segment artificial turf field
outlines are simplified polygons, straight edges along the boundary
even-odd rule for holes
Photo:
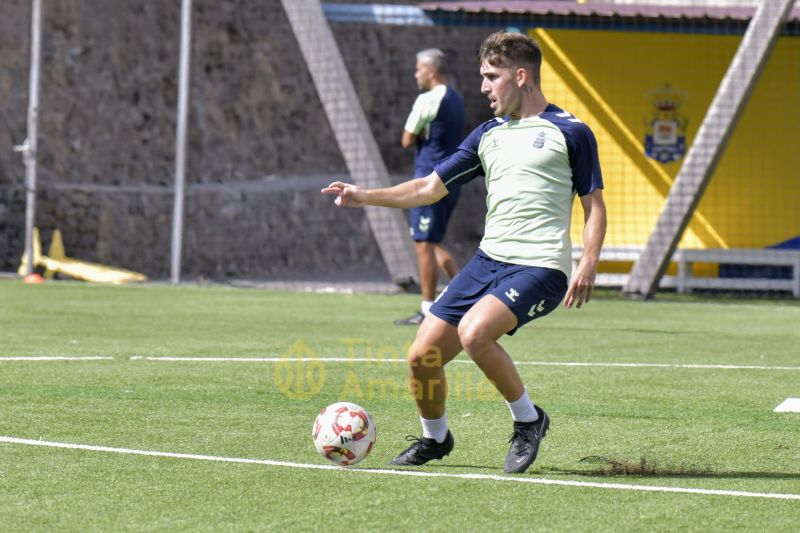
[[[448,412],[457,447],[445,460],[414,469],[388,467],[387,462],[407,445],[403,437],[421,431],[401,360],[415,328],[394,326],[391,321],[414,310],[419,296],[312,294],[218,287],[160,286],[105,287],[63,282],[32,286],[0,280],[0,531],[477,531],[797,531],[800,527],[800,413],[777,413],[772,410],[787,398],[800,398],[800,305],[790,300],[680,299],[632,302],[606,292],[581,309],[560,309],[501,341],[517,363],[533,400],[547,410],[553,420],[536,462],[526,474],[511,476],[501,471],[511,429],[507,407],[463,353],[448,368],[451,393]],[[353,469],[333,467],[315,453],[309,433],[318,409],[338,400],[355,401],[370,410],[379,432],[373,453]]]

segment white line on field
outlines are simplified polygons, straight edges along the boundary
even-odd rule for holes
[[[7,361],[84,361],[107,360],[112,360],[115,358],[108,356],[7,356],[9,357],[0,356],[0,362]]]
[[[361,364],[406,363],[406,359],[396,358],[361,358],[339,357],[213,357],[172,356],[132,356],[128,360],[137,361],[186,362],[222,362],[245,363],[272,363],[305,362],[341,363]],[[531,361],[516,361],[515,365],[577,367],[644,368],[719,369],[800,371],[800,366],[737,365],[727,364],[689,364],[667,363],[634,363]],[[56,361],[86,361],[115,360],[110,356],[0,356],[0,362],[21,361],[39,362]],[[467,364],[472,364],[472,360],[464,359],[454,359],[452,363]]]
[[[317,362],[344,363],[367,363],[371,364],[392,363],[406,363],[406,359],[394,358],[362,358],[340,357],[294,357],[290,358],[282,357],[202,357],[180,356],[132,356],[130,360],[160,361],[171,362],[225,362],[258,363]],[[553,362],[531,361],[515,361],[515,365],[586,367],[616,367],[639,368],[676,368],[699,369],[727,369],[800,371],[800,366],[729,365],[652,363],[622,363],[600,362]],[[454,359],[452,363],[473,364],[471,360],[463,359]]]
[[[0,436],[0,442],[23,445],[136,455],[221,462],[255,464],[298,469],[331,470],[350,473],[377,474],[418,477],[432,477],[486,481],[511,482],[587,488],[694,494],[791,500],[800,500],[800,494],[782,493],[766,493],[709,489],[610,483],[605,483],[526,477],[518,477],[482,474],[454,474],[438,472],[430,472],[384,469],[358,468],[344,468],[332,465],[323,465],[270,460],[264,460],[201,455],[131,449],[79,444],[44,441],[4,436]]]

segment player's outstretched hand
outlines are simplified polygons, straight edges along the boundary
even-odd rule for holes
[[[354,185],[336,181],[325,188],[321,189],[321,194],[331,194],[336,196],[334,203],[339,207],[363,207],[366,203],[366,192]]]
[[[564,303],[565,307],[570,308],[575,304],[576,308],[580,308],[582,304],[590,301],[595,284],[596,275],[588,274],[584,272],[579,267],[575,273],[566,294]]]

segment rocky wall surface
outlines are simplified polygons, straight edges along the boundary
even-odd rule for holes
[[[328,183],[328,176],[302,176],[297,179],[285,178],[246,183],[193,185],[187,189],[182,254],[182,274],[187,277],[220,280],[233,278],[252,279],[328,276],[337,271],[344,276],[388,275],[363,210],[336,208],[330,198],[319,195],[319,189]],[[173,196],[170,189],[154,186],[60,186],[47,187],[39,193],[37,224],[41,229],[43,246],[46,253],[55,228],[61,229],[67,256],[143,272],[156,279],[169,278],[170,266]],[[485,212],[483,183],[479,181],[467,186],[455,212],[445,242],[460,263],[466,262],[480,239]],[[22,220],[24,216],[24,190],[0,186],[0,248],[13,251],[2,270],[16,270],[20,263],[20,253],[24,246],[22,228],[12,228],[8,220]]]
[[[381,267],[379,252],[361,211],[336,210],[317,193],[324,178],[346,176],[346,168],[279,0],[245,0],[234,2],[195,0],[183,267],[186,276],[222,278],[275,276],[361,263]],[[159,279],[169,274],[180,17],[180,2],[62,0],[45,4],[42,55],[37,223],[45,236],[56,227],[62,228],[69,255],[137,270]],[[476,54],[480,42],[491,29],[414,27],[333,23],[332,28],[387,166],[398,180],[412,172],[413,153],[398,146],[403,124],[417,92],[413,77],[415,51],[435,45],[453,57],[453,82],[465,96],[469,126],[489,118],[485,100],[479,93]],[[30,1],[4,0],[0,5],[0,255],[0,270],[16,270],[22,245],[24,224],[24,165],[11,147],[25,139],[30,31]],[[463,257],[477,245],[485,212],[480,185],[470,185],[446,241]]]

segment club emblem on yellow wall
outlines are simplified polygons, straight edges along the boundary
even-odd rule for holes
[[[682,158],[686,150],[685,131],[688,119],[678,111],[687,98],[685,92],[673,88],[666,82],[663,87],[647,92],[647,99],[653,108],[646,118],[645,154],[650,157],[664,163],[672,162]]]

